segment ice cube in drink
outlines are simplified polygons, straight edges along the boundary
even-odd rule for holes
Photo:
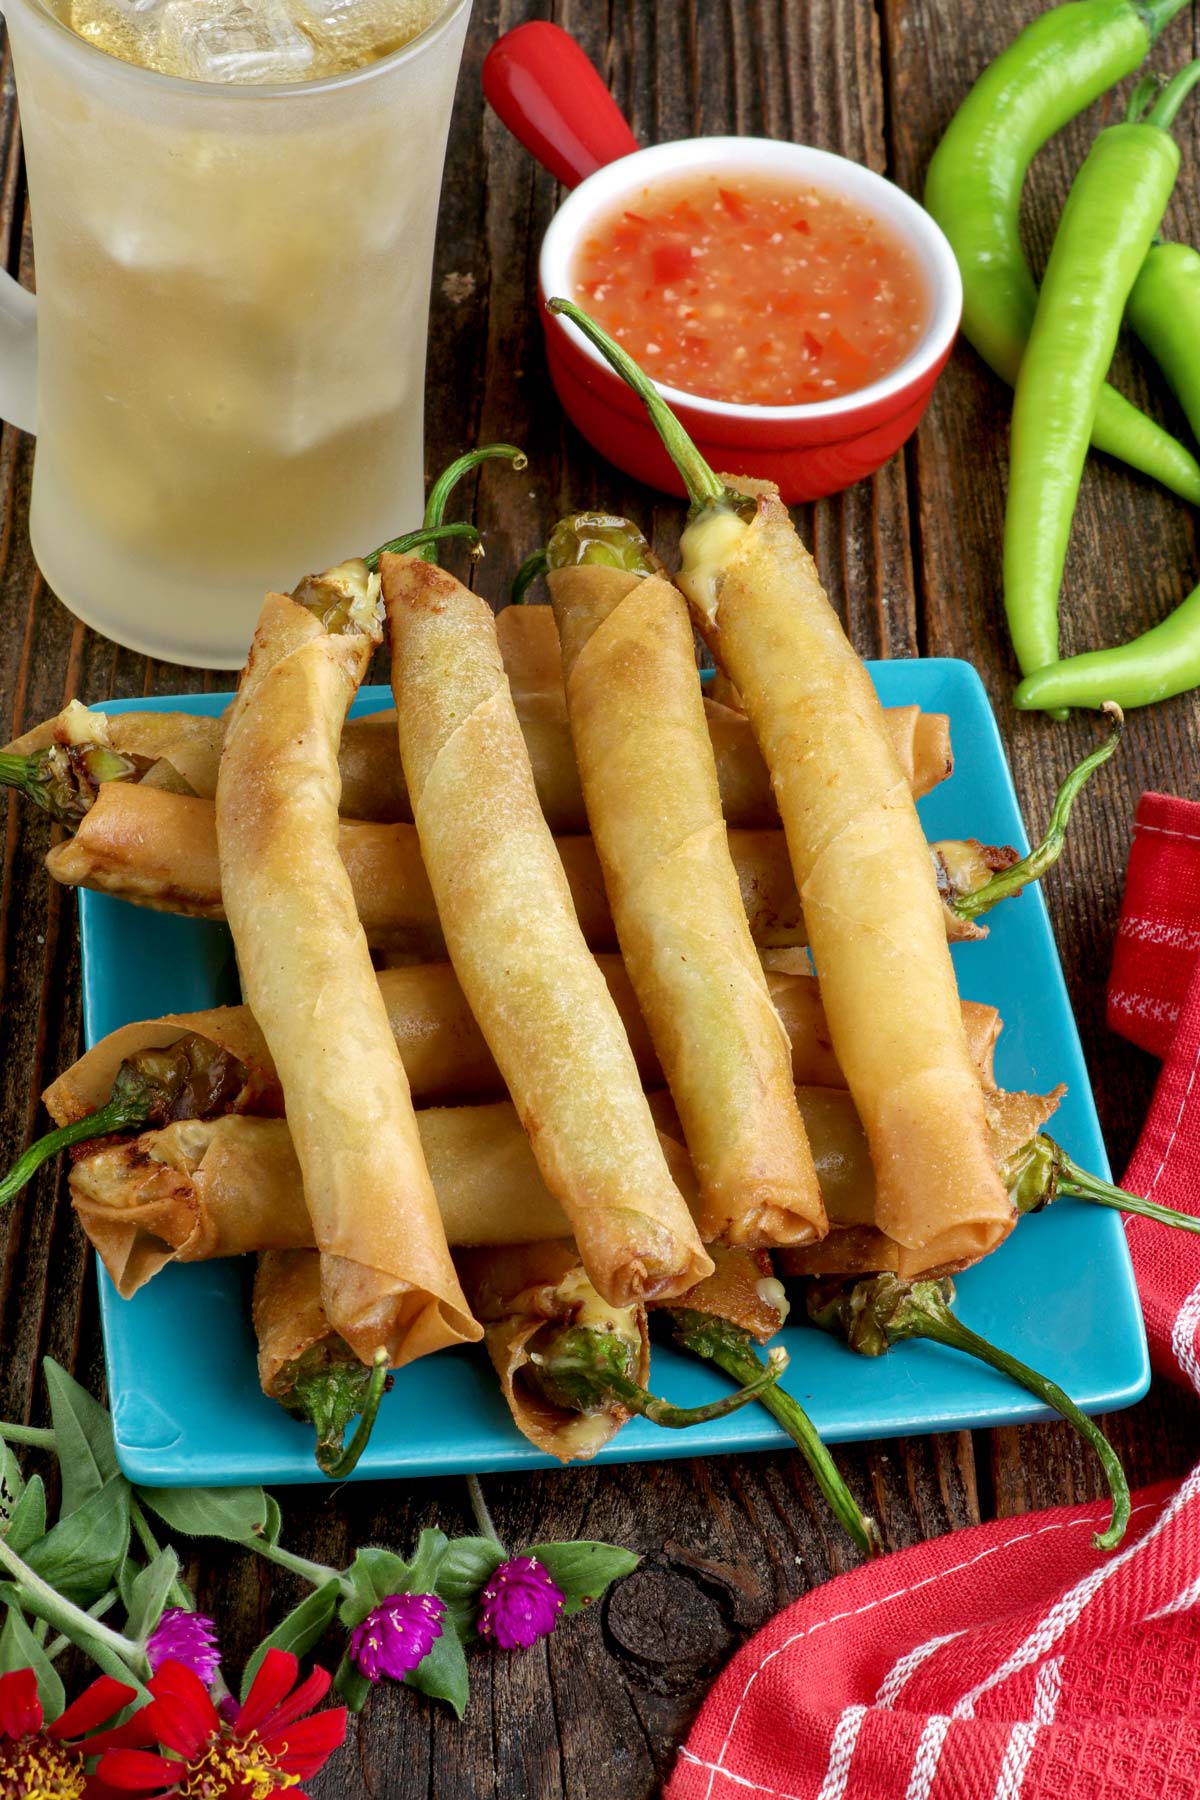
[[[292,16],[299,29],[311,40],[322,75],[354,68],[392,53],[428,27],[442,10],[443,0],[290,0]]]
[[[164,0],[159,9],[159,26],[154,66],[163,72],[205,82],[230,83],[286,82],[311,78],[314,72],[313,46],[292,21],[283,0]]]

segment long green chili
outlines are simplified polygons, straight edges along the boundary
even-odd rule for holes
[[[1057,661],[1023,678],[1013,697],[1018,709],[1056,711],[1073,707],[1094,708],[1111,699],[1128,710],[1168,699],[1200,686],[1200,586],[1196,587],[1164,620],[1128,642]]]
[[[1058,603],[1073,513],[1098,397],[1113,355],[1126,302],[1163,215],[1178,172],[1180,151],[1167,130],[1182,100],[1200,78],[1200,61],[1175,76],[1144,119],[1111,126],[1098,135],[1071,189],[1057,231],[1015,388],[1003,559],[1005,608],[1018,661],[1025,676],[1058,659]]]
[[[1200,357],[1196,354],[1200,339],[1200,253],[1190,245],[1158,241],[1149,250],[1131,292],[1126,310],[1127,321],[1162,371],[1185,412],[1194,437],[1200,440]]]
[[[1181,9],[1184,0],[1076,0],[1043,13],[984,71],[953,118],[929,166],[924,203],[948,237],[960,266],[964,290],[963,333],[994,371],[1014,386],[1035,312],[1038,296],[1020,239],[1020,204],[1025,177],[1033,157],[1054,133],[1140,64],[1157,35]],[[1151,476],[1195,505],[1200,503],[1200,466],[1186,448],[1109,386],[1101,386],[1090,428],[1092,444]]]
[[[1056,1383],[963,1325],[950,1310],[955,1290],[949,1278],[903,1281],[889,1273],[858,1281],[822,1280],[811,1283],[806,1300],[812,1322],[845,1338],[850,1347],[861,1355],[877,1357],[904,1340],[924,1338],[976,1358],[1017,1383],[1072,1424],[1101,1460],[1113,1501],[1108,1529],[1092,1537],[1097,1549],[1113,1549],[1122,1539],[1130,1514],[1129,1489],[1121,1463],[1107,1438]]]

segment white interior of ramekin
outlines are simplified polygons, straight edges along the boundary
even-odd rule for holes
[[[576,248],[590,224],[626,196],[652,182],[689,173],[754,173],[793,179],[798,187],[813,187],[846,198],[871,211],[904,241],[915,257],[927,287],[931,314],[923,337],[904,361],[887,375],[865,387],[829,400],[797,405],[756,405],[718,401],[659,383],[660,391],[669,404],[682,403],[719,417],[775,421],[832,419],[891,398],[930,371],[947,351],[957,329],[962,307],[961,279],[954,253],[931,216],[895,184],[857,163],[827,151],[782,141],[741,137],[692,138],[649,147],[597,170],[569,195],[552,220],[542,244],[539,273],[543,295],[576,298],[569,279]],[[560,316],[558,323],[593,362],[607,369],[605,361],[574,324]]]

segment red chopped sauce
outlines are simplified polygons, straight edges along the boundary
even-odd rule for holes
[[[769,405],[811,404],[858,390],[894,370],[919,343],[930,305],[922,275],[905,245],[871,214],[835,194],[759,177],[700,175],[645,188],[595,224],[578,249],[573,274],[575,296],[655,380],[694,394],[730,402]]]

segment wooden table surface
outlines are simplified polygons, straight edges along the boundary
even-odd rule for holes
[[[917,194],[936,138],[976,75],[1039,6],[1030,0],[636,0],[567,0],[551,8],[518,0],[477,0],[451,135],[434,286],[428,391],[427,469],[432,475],[465,445],[503,436],[529,449],[528,479],[488,467],[475,502],[489,551],[476,582],[499,605],[512,569],[560,513],[596,503],[640,518],[665,553],[675,544],[681,512],[600,465],[561,416],[548,383],[533,298],[536,255],[557,191],[481,104],[480,60],[500,30],[550,12],[584,43],[645,143],[697,133],[761,134],[819,145],[863,161]],[[734,1650],[779,1607],[854,1563],[797,1455],[766,1454],[487,1479],[497,1526],[510,1544],[584,1535],[624,1542],[644,1552],[643,1564],[602,1605],[525,1656],[471,1654],[472,1704],[464,1724],[403,1688],[379,1691],[313,1795],[633,1800],[656,1792],[711,1680]],[[964,656],[981,671],[1002,723],[1028,822],[1043,820],[1058,775],[1096,736],[1089,720],[1057,728],[1010,710],[1013,669],[1001,630],[999,569],[1009,396],[965,346],[957,350],[915,440],[870,482],[799,513],[798,521],[863,656]],[[1151,1093],[1157,1066],[1105,1028],[1103,994],[1137,794],[1148,786],[1196,794],[1200,711],[1188,697],[1133,717],[1120,758],[1079,808],[1069,852],[1046,889],[1114,1168],[1127,1160]],[[41,862],[53,834],[41,815],[9,804],[0,893],[0,1164],[6,1166],[40,1125],[39,1091],[80,1047],[79,968],[74,897],[49,885]],[[1004,1513],[1097,1495],[1100,1474],[1066,1428],[1044,1426],[848,1447],[837,1460],[894,1548]],[[14,735],[69,701],[229,686],[228,679],[147,661],[85,631],[44,586],[26,535],[33,441],[5,426],[0,454],[0,727]],[[49,1353],[103,1392],[94,1275],[64,1198],[63,1170],[49,1166],[0,1221],[0,1417],[45,1420],[38,1359]],[[1142,630],[1193,586],[1199,564],[1193,519],[1183,505],[1120,468],[1094,461],[1085,475],[1064,599],[1066,647],[1076,649]],[[405,1550],[423,1524],[469,1530],[464,1484],[456,1479],[284,1493],[285,1543],[334,1564],[366,1540]],[[192,1565],[202,1606],[216,1613],[234,1666],[300,1590],[248,1555],[213,1551]],[[1178,1474],[1195,1458],[1197,1411],[1162,1384],[1109,1427],[1134,1482]],[[1037,159],[1026,200],[1030,248],[1042,259],[1067,184],[1096,128],[1118,114],[1104,101]],[[31,279],[31,244],[8,55],[4,58],[1,228],[8,267]],[[1176,132],[1185,153],[1168,234],[1200,243],[1200,112],[1193,106]],[[1171,26],[1159,63],[1174,68],[1200,49],[1200,16],[1188,13]],[[1141,365],[1123,350],[1119,377],[1134,397],[1146,398]],[[1153,407],[1181,425],[1156,388]]]

